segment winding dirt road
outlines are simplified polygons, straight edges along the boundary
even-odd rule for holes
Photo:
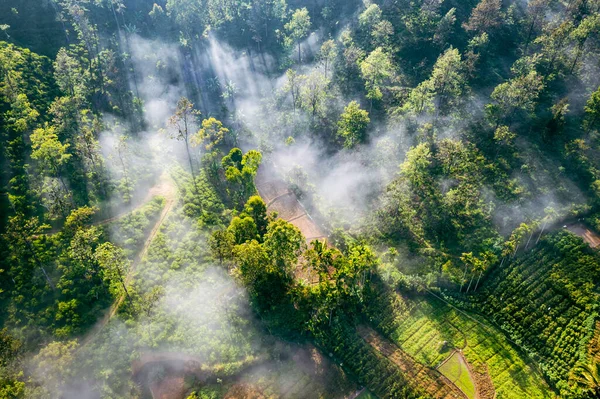
[[[138,265],[144,258],[147,253],[149,247],[159,230],[162,224],[176,202],[177,190],[170,176],[165,172],[160,178],[159,182],[153,187],[149,191],[143,203],[125,214],[107,219],[96,224],[105,224],[120,218],[134,211],[144,205],[155,196],[162,196],[166,202],[159,217],[147,237],[141,249],[136,256],[130,266],[127,274],[125,277],[125,286],[129,284]],[[82,341],[80,347],[84,346],[90,342],[100,333],[110,320],[116,313],[118,309],[125,299],[126,295],[122,293],[113,303],[106,314],[102,318],[95,326],[92,333],[88,334]]]

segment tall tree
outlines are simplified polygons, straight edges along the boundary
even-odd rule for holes
[[[193,147],[204,145],[205,149],[209,151],[220,144],[230,131],[223,126],[222,122],[213,117],[211,117],[202,121],[201,127],[196,134],[191,137],[191,143]]]
[[[589,99],[588,99],[584,108],[585,114],[584,122],[584,126],[588,131],[595,128],[600,122],[600,86],[596,91],[592,93]]]
[[[533,111],[538,97],[544,86],[542,78],[536,71],[530,71],[529,73],[515,77],[497,86],[492,93],[491,98],[496,102],[487,106],[487,111],[496,121],[496,128],[503,122],[510,127],[516,112],[520,110],[531,112]]]
[[[169,125],[176,130],[170,132],[171,137],[184,142],[194,187],[196,187],[196,176],[193,164],[192,156],[190,150],[190,140],[193,134],[192,130],[201,111],[194,109],[194,104],[189,99],[182,97],[177,104],[175,114],[169,118]]]
[[[296,43],[298,51],[298,63],[301,64],[301,46],[300,42],[307,36],[310,30],[311,26],[311,21],[308,10],[305,6],[304,8],[299,9],[295,10],[289,22],[285,24],[285,28],[288,34],[287,39],[289,43]]]

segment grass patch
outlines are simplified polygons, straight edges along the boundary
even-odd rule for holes
[[[378,397],[367,389],[366,389],[355,399],[378,399]]]
[[[466,394],[469,399],[474,399],[476,394],[475,385],[468,370],[467,364],[458,352],[454,352],[451,357],[438,368],[438,370]]]

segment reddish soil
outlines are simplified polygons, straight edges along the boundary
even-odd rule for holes
[[[281,180],[271,178],[277,174],[266,170],[267,166],[260,168],[255,180],[256,186],[259,193],[267,205],[268,212],[277,212],[278,216],[296,226],[302,233],[308,242],[318,238],[325,238],[326,234],[308,214],[304,208],[285,182]]]
[[[258,388],[250,384],[244,383],[240,383],[235,385],[225,394],[224,399],[263,399],[267,398]]]
[[[485,363],[477,369],[479,370],[474,370],[469,363],[465,360],[474,379],[476,387],[477,393],[477,398],[482,399],[494,399],[496,395],[495,389],[492,381],[487,369],[487,365]]]
[[[184,398],[186,391],[184,382],[184,378],[181,376],[176,376],[172,375],[166,377],[159,382],[150,384],[150,390],[153,399],[163,399]]]
[[[575,224],[567,226],[567,230],[568,230],[584,239],[592,248],[600,248],[600,235],[599,235],[582,224]]]
[[[399,367],[402,372],[407,376],[410,383],[415,384],[415,387],[425,390],[427,394],[434,398],[444,399],[459,398],[467,399],[463,392],[444,376],[436,370],[425,366],[415,361],[411,356],[383,337],[374,330],[366,326],[359,326],[357,330],[361,337],[375,349]]]

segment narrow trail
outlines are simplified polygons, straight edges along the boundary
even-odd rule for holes
[[[126,287],[131,281],[139,263],[144,259],[151,244],[163,223],[176,201],[177,190],[172,180],[165,172],[161,177],[160,183],[152,188],[149,192],[142,206],[151,198],[159,195],[165,198],[166,202],[160,215],[146,239],[141,249],[132,262],[125,278]],[[104,328],[116,313],[120,306],[127,297],[124,293],[114,300],[108,311],[96,325],[93,332],[87,335],[81,342],[80,348],[86,345],[94,339]],[[114,217],[113,220],[119,217]]]

